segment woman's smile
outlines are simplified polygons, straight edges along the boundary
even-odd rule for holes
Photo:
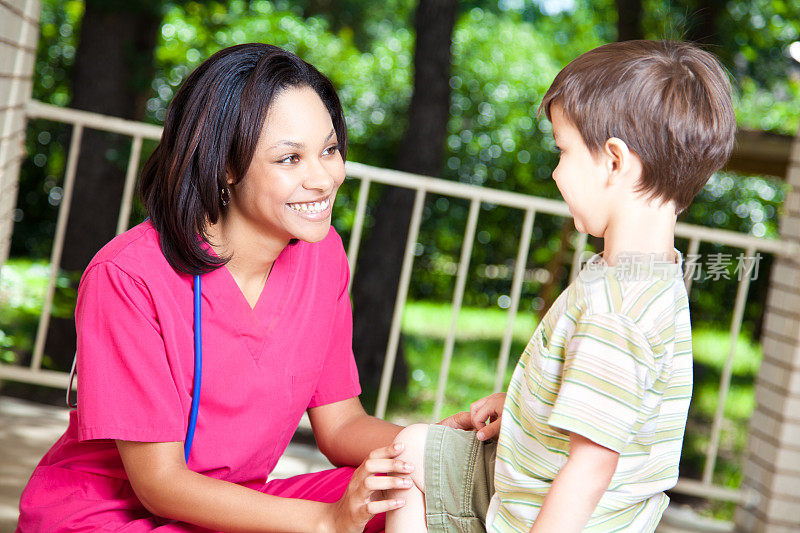
[[[312,221],[321,221],[326,220],[330,216],[332,209],[332,200],[330,196],[315,201],[287,203],[286,206],[295,214]]]

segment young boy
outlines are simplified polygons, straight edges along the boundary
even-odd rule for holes
[[[681,255],[674,247],[675,219],[727,159],[732,148],[735,126],[727,75],[713,56],[690,44],[677,42],[629,41],[605,45],[579,56],[558,74],[540,106],[551,122],[561,160],[552,175],[569,208],[578,230],[604,239],[604,253],[594,256],[544,316],[516,366],[503,407],[503,395],[492,395],[449,421],[451,426],[481,430],[477,433],[443,426],[414,425],[397,436],[406,448],[401,458],[416,464],[413,489],[395,492],[408,504],[387,516],[387,532],[433,531],[564,532],[653,532],[669,500],[663,492],[675,485],[692,385],[692,347],[688,300],[681,272]],[[484,428],[487,416],[503,414],[498,444],[484,442],[500,421]]]

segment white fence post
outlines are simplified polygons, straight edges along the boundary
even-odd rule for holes
[[[737,531],[759,533],[785,533],[800,531],[800,257],[796,255],[776,256],[772,272],[765,314],[762,339],[763,359],[756,382],[756,407],[750,421],[747,456],[744,469],[743,490],[752,490],[760,495],[760,504],[738,507],[735,519]],[[794,142],[787,179],[792,188],[786,198],[780,228],[782,238],[784,243],[800,243],[800,132]]]
[[[0,4],[0,19],[5,21],[0,27],[0,268],[5,263],[9,250],[13,225],[13,214],[16,204],[19,170],[24,154],[24,145],[26,134],[25,104],[31,97],[33,74],[38,36],[38,26],[40,11],[40,0],[10,0]]]

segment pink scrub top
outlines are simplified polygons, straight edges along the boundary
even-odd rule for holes
[[[92,516],[102,517],[104,529],[116,530],[149,515],[132,491],[113,439],[149,442],[184,441],[187,429],[193,381],[193,305],[192,276],[176,272],[165,259],[159,245],[159,235],[148,221],[113,239],[92,260],[81,279],[76,310],[78,342],[78,409],[72,412],[67,431],[40,462],[21,498],[20,531],[42,531],[46,522],[65,530],[89,525]],[[298,242],[287,246],[277,258],[254,310],[225,266],[202,276],[202,323],[203,363],[200,409],[188,467],[194,471],[265,492],[267,478],[286,447],[306,409],[358,396],[360,389],[352,349],[352,317],[347,287],[349,271],[340,236],[332,229],[320,243]]]

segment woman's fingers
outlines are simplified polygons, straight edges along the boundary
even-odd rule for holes
[[[413,481],[408,477],[386,476],[378,476],[374,475],[366,478],[363,485],[370,491],[377,491],[395,489],[405,489],[413,487]]]
[[[378,500],[369,502],[366,507],[369,514],[373,515],[397,509],[405,505],[405,499],[390,499],[388,500]]]
[[[395,473],[405,474],[410,473],[414,470],[414,466],[412,464],[396,459],[377,459],[371,458],[366,460],[363,464],[365,472],[371,474],[382,473],[386,474]]]
[[[369,459],[385,458],[389,458],[398,456],[402,451],[404,447],[403,442],[399,442],[388,446],[374,449],[369,455]]]
[[[396,458],[403,450],[402,442],[373,450],[355,471],[343,496],[334,506],[334,515],[335,531],[352,532],[361,531],[371,516],[402,507],[406,502],[401,498],[386,499],[383,491],[410,488],[414,483],[406,474],[414,470],[412,465]]]

